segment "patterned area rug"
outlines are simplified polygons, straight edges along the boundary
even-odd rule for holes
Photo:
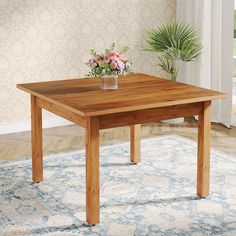
[[[174,135],[170,135],[142,140],[142,163],[133,166],[129,162],[129,142],[112,145],[102,146],[100,150],[101,156],[101,224],[89,228],[85,221],[85,154],[83,150],[75,153],[68,153],[49,156],[44,159],[44,181],[39,184],[32,184],[31,179],[31,160],[8,162],[0,165],[0,235],[112,235],[122,236],[131,235],[236,235],[236,158],[214,150],[211,155],[211,194],[205,199],[199,199],[196,195],[196,142]]]

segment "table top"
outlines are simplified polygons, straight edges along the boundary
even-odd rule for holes
[[[131,75],[119,77],[119,90],[101,90],[100,85],[101,81],[96,78],[61,80],[55,81],[20,84],[17,85],[18,88],[35,96],[39,97],[59,106],[61,106],[84,117],[101,115],[122,112],[138,110],[161,107],[205,101],[224,98],[227,96],[223,93],[202,88],[168,80],[145,74],[137,73]]]

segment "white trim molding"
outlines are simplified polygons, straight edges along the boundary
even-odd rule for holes
[[[6,123],[0,123],[0,135],[4,134],[15,133],[20,132],[27,131],[31,130],[31,121],[29,120],[27,121],[10,122]],[[57,118],[51,118],[43,119],[43,128],[48,128],[70,125],[74,123],[72,123],[60,117],[55,117]]]

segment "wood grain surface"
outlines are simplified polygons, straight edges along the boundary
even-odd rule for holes
[[[210,168],[210,130],[211,100],[224,98],[227,96],[222,93],[168,80],[158,78],[153,76],[142,74],[135,74],[119,78],[119,90],[101,90],[99,80],[95,78],[56,81],[17,85],[17,87],[31,94],[32,128],[32,161],[33,181],[40,182],[43,178],[42,147],[42,108],[46,109],[71,121],[84,127],[86,131],[86,219],[89,224],[96,224],[100,222],[100,212],[99,161],[99,130],[102,129],[130,125],[130,134],[131,162],[136,163],[140,162],[140,155],[141,123],[150,122],[157,120],[184,116],[199,115],[198,134],[199,132],[198,143],[197,182],[197,193],[200,197],[204,197],[209,194]]]
[[[141,148],[141,125],[139,124],[135,124],[137,125],[131,125],[130,128],[130,161],[135,164],[139,163],[140,162]]]
[[[100,186],[99,181],[100,183],[99,172],[100,167],[99,158],[99,117],[90,117],[92,118],[87,118],[86,123],[87,123],[86,127],[86,219],[88,223],[92,225],[99,223],[100,219]]]
[[[202,111],[199,115],[198,124],[198,150],[197,169],[197,194],[201,197],[205,197],[209,194],[210,168],[210,154],[211,126],[211,101],[207,101],[203,103],[203,107]]]
[[[225,98],[227,96],[220,92],[201,88],[156,77],[140,73],[127,76],[119,76],[119,90],[101,90],[100,86],[100,82],[97,78],[77,79],[56,81],[22,84],[17,85],[17,87],[33,95],[78,114],[83,117],[102,115],[130,111],[153,108],[190,103],[207,101],[217,99]]]
[[[32,177],[33,181],[37,183],[43,180],[43,152],[42,131],[42,108],[37,105],[37,99],[35,96],[31,95],[31,120],[32,120],[31,124],[31,128],[32,148]]]

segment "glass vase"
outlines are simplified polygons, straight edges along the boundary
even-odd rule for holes
[[[118,89],[118,74],[113,74],[115,75],[108,76],[104,76],[101,80],[101,89],[106,90],[114,90]]]

